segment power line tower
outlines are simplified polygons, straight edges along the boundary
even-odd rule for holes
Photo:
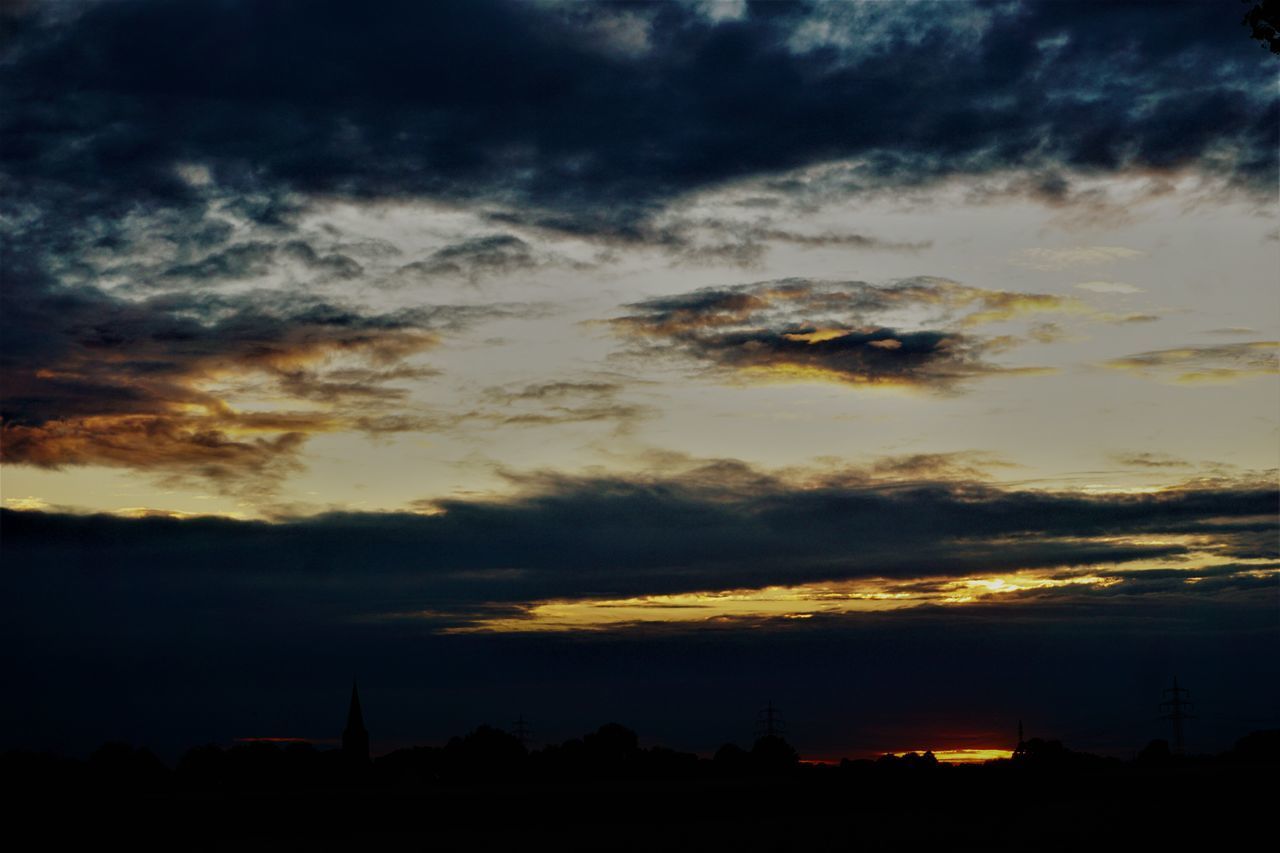
[[[778,709],[774,706],[770,700],[767,704],[765,709],[759,712],[757,720],[757,733],[758,737],[782,738],[785,733],[785,724]]]
[[[527,750],[530,744],[532,731],[521,713],[512,725],[512,733]]]
[[[1179,687],[1178,682],[1175,675],[1172,688],[1164,689],[1163,694],[1171,697],[1161,702],[1161,708],[1167,710],[1160,718],[1171,720],[1173,731],[1173,753],[1182,754],[1184,750],[1184,739],[1183,724],[1185,720],[1195,718],[1190,712],[1192,705],[1189,690]]]
[[[1018,725],[1018,730],[1017,743],[1015,749],[1012,753],[1011,758],[1016,761],[1020,761],[1025,760],[1027,756],[1026,743],[1024,735],[1023,721],[1019,718]]]

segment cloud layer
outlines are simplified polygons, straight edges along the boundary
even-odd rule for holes
[[[628,306],[635,312],[611,320],[614,329],[638,343],[646,354],[669,352],[729,371],[766,380],[820,379],[858,385],[897,385],[946,390],[975,377],[1016,371],[993,364],[986,358],[1017,343],[1016,337],[976,335],[971,329],[1032,314],[1079,312],[1084,305],[1068,297],[986,290],[939,278],[915,278],[880,287],[861,282],[822,282],[794,279],[696,291],[689,294],[648,300]],[[892,317],[915,328],[896,328],[885,324]]]
[[[370,259],[387,247],[300,231],[302,214],[338,200],[371,206],[388,200],[460,206],[492,227],[461,235],[388,271],[388,282],[472,281],[576,263],[529,242],[540,229],[616,245],[656,245],[680,261],[755,262],[770,242],[805,248],[921,250],[928,240],[887,240],[855,231],[782,227],[766,218],[735,224],[698,217],[685,206],[700,191],[751,180],[777,200],[851,194],[1013,174],[1045,199],[1065,199],[1076,176],[1187,174],[1263,198],[1276,184],[1274,72],[1235,18],[1208,4],[1082,7],[1065,4],[749,4],[712,13],[699,4],[388,3],[372,16],[345,2],[122,2],[24,5],[10,14],[0,73],[5,286],[3,423],[5,461],[43,465],[112,464],[231,482],[243,471],[262,489],[293,469],[306,435],[335,429],[396,430],[426,423],[400,408],[404,381],[426,375],[412,357],[434,345],[451,309],[393,312],[360,308],[339,295],[367,283]],[[978,334],[977,326],[1030,311],[1070,310],[1067,299],[986,291],[925,279],[885,288],[794,283],[704,292],[638,304],[614,326],[645,345],[743,376],[820,379],[950,390],[974,378],[1007,371],[994,357],[1015,340]],[[1125,259],[1133,250],[1097,246],[1036,251],[1021,260],[1038,268]],[[637,419],[644,411],[608,400],[510,417],[537,420]],[[277,401],[240,412],[227,403],[236,384]],[[965,308],[966,316],[888,319],[886,311]],[[290,297],[249,293],[284,278]],[[1043,324],[1031,338],[1054,341],[1061,330]]]
[[[91,464],[121,466],[172,476],[196,476],[226,491],[269,492],[281,478],[299,467],[297,454],[308,435],[342,429],[376,432],[418,428],[422,423],[402,410],[408,393],[400,383],[432,374],[411,358],[437,345],[440,333],[509,311],[500,307],[443,306],[376,314],[289,292],[230,295],[174,291],[139,300],[125,299],[92,287],[58,287],[16,261],[8,269],[0,320],[5,347],[0,364],[6,374],[0,399],[3,462],[51,467]],[[228,397],[248,398],[251,408],[233,408]]]
[[[633,10],[565,4],[392,3],[371,17],[342,2],[169,3],[131,0],[52,11],[35,4],[16,23],[4,70],[6,179],[43,197],[65,186],[106,206],[139,198],[170,205],[192,197],[201,182],[267,198],[288,191],[357,197],[479,198],[545,208],[590,229],[626,229],[658,201],[724,181],[831,161],[856,161],[855,181],[865,186],[912,185],[950,175],[981,175],[1012,168],[1045,174],[1194,171],[1269,193],[1276,181],[1276,102],[1268,63],[1233,13],[1208,4],[1082,6],[1034,2],[973,6],[938,3],[876,4],[847,9],[823,4],[746,4],[740,17],[712,17],[685,3],[640,4]]]
[[[966,478],[976,460],[910,456],[869,467],[780,477],[729,460],[695,465],[677,474],[643,477],[576,477],[547,473],[511,477],[520,494],[505,500],[436,500],[422,506],[425,514],[338,514],[270,523],[217,520],[125,519],[5,511],[5,547],[25,573],[70,560],[92,560],[95,572],[119,572],[139,583],[241,596],[261,588],[291,589],[301,616],[317,607],[345,620],[421,611],[444,628],[552,599],[621,598],[874,578],[912,581],[1000,575],[1021,570],[1075,570],[1163,560],[1173,565],[1191,560],[1276,560],[1276,490],[1270,485],[1184,486],[1148,494],[1103,495],[1000,489]]]
[[[1145,352],[1107,361],[1104,366],[1138,375],[1181,384],[1228,382],[1255,377],[1280,374],[1280,341],[1254,341],[1242,343],[1211,346],[1191,346]]]

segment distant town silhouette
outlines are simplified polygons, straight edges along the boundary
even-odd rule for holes
[[[1220,842],[1265,813],[1264,802],[1280,771],[1280,729],[1251,732],[1222,754],[1188,754],[1165,739],[1153,739],[1130,760],[1073,750],[1060,741],[1025,736],[1020,721],[1008,757],[971,764],[947,764],[928,751],[826,763],[804,762],[786,739],[780,710],[770,701],[759,714],[756,740],[748,748],[725,742],[710,758],[659,746],[641,747],[638,733],[614,721],[580,737],[531,749],[529,723],[522,713],[508,730],[483,724],[441,746],[411,746],[372,757],[359,689],[353,682],[339,748],[323,748],[299,738],[246,738],[228,747],[211,744],[190,748],[171,768],[145,747],[107,742],[86,760],[13,749],[0,758],[0,777],[28,816],[56,812],[70,803],[97,816],[89,824],[48,822],[52,836],[68,839],[120,837],[142,845],[224,849],[252,840],[273,849],[299,842],[306,848],[424,841],[449,849],[500,849],[544,835],[557,820],[568,821],[580,834],[562,849],[853,849],[838,843],[854,836],[873,849],[933,849],[935,844],[974,844],[976,849],[1063,849],[1088,842],[1095,849],[1139,845],[1159,838],[1168,850],[1192,838]],[[848,837],[841,820],[903,819],[920,811],[930,814],[929,822],[861,829]],[[1187,715],[1186,690],[1174,684],[1170,708],[1176,738]],[[641,812],[646,815],[642,833],[629,840],[612,835]],[[1230,806],[1245,818],[1227,828],[1209,817]],[[120,819],[140,807],[159,815],[142,824]],[[1001,809],[1008,823],[992,824],[980,810]],[[708,819],[719,828],[716,840],[700,835]],[[310,822],[282,819],[281,804]],[[1199,811],[1179,811],[1192,797]],[[1051,819],[1059,821],[1049,836],[1041,836]],[[429,826],[419,823],[429,809]]]
[[[159,790],[164,788],[235,789],[362,784],[415,785],[464,780],[709,779],[779,777],[804,771],[887,772],[931,770],[944,765],[931,750],[884,754],[878,758],[806,763],[786,739],[781,712],[770,699],[757,717],[757,737],[749,749],[730,742],[721,745],[710,758],[657,746],[641,748],[637,733],[614,721],[580,737],[531,750],[529,724],[521,714],[508,730],[484,724],[440,747],[410,746],[373,757],[357,682],[353,681],[339,749],[320,749],[309,738],[242,738],[227,749],[211,743],[189,749],[171,769],[146,748],[118,742],[105,743],[84,763],[46,753],[10,749],[2,758],[6,777],[38,788],[101,783],[132,789]],[[1189,692],[1175,681],[1161,705],[1173,726],[1174,742],[1153,738],[1130,761],[1072,750],[1059,740],[1025,737],[1022,720],[1008,757],[975,762],[994,769],[1041,771],[1080,771],[1134,767],[1148,769],[1207,766],[1280,766],[1280,729],[1255,731],[1239,739],[1233,748],[1221,754],[1184,754],[1183,725],[1191,716]]]

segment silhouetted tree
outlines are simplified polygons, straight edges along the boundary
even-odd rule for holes
[[[265,742],[238,743],[224,753],[224,765],[228,784],[237,790],[279,789],[284,781],[284,763],[282,753],[273,743]]]
[[[483,724],[464,737],[451,739],[445,749],[445,760],[451,771],[456,775],[469,778],[499,778],[511,776],[521,770],[527,757],[527,750],[518,738],[507,732]]]
[[[798,765],[799,757],[795,750],[782,737],[775,735],[766,735],[756,740],[751,752],[752,768],[757,772],[769,775],[788,772]]]
[[[1269,48],[1272,53],[1280,55],[1280,0],[1257,0],[1245,15],[1242,22],[1249,27],[1253,38],[1261,42],[1262,46]]]
[[[1115,759],[1107,759],[1087,753],[1070,750],[1061,741],[1033,738],[1025,743],[1023,757],[1018,765],[1040,771],[1081,771],[1101,769],[1106,766],[1120,763]]]
[[[717,775],[732,777],[746,776],[750,771],[751,765],[751,757],[749,753],[734,743],[726,743],[717,750],[713,758],[713,762]]]
[[[1266,730],[1251,733],[1237,741],[1233,749],[1224,756],[1231,763],[1266,766],[1280,766],[1280,730]]]
[[[444,765],[443,750],[433,747],[413,747],[393,751],[374,760],[375,773],[380,779],[389,784],[413,786],[435,783],[442,779]]]
[[[1135,760],[1138,765],[1146,767],[1162,767],[1167,765],[1171,762],[1173,757],[1168,741],[1161,739],[1155,739],[1148,743],[1138,754]]]
[[[0,756],[0,786],[10,791],[35,792],[66,791],[82,787],[86,780],[86,769],[83,763],[46,752],[34,752],[23,750],[11,750]]]
[[[692,753],[681,752],[658,746],[640,752],[640,761],[642,774],[645,778],[667,780],[696,778],[699,774],[700,759]]]
[[[839,769],[841,773],[847,776],[851,776],[855,774],[864,774],[874,770],[877,762],[867,759],[860,759],[852,760],[844,757],[839,764]]]
[[[169,771],[157,757],[145,748],[136,748],[124,743],[113,742],[105,744],[93,753],[89,762],[90,775],[94,781],[106,787],[151,790],[163,787],[169,780]]]
[[[602,726],[594,733],[586,735],[583,739],[584,746],[593,757],[608,762],[620,762],[632,759],[638,750],[638,737],[635,732],[617,723],[609,723]]]
[[[930,750],[922,754],[913,751],[902,755],[886,754],[876,761],[876,766],[892,770],[913,770],[932,769],[938,766],[937,758]]]
[[[222,787],[225,783],[225,768],[223,752],[217,745],[210,744],[189,749],[179,760],[176,771],[179,783],[186,787],[202,790],[214,790]]]

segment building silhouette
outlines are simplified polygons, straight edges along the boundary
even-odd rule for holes
[[[1012,753],[1011,758],[1016,761],[1024,761],[1027,757],[1027,744],[1024,735],[1023,723],[1021,719],[1018,722],[1018,729],[1017,742],[1015,748]]]
[[[358,762],[369,762],[369,736],[364,724],[357,684],[353,678],[353,684],[346,725],[342,735],[342,752],[345,758]]]

